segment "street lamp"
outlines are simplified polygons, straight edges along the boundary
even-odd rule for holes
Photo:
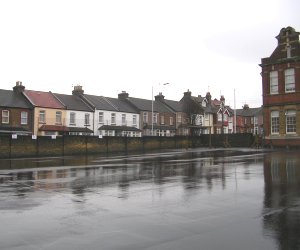
[[[151,122],[151,136],[153,136],[154,132],[153,134],[154,130],[153,132],[153,113],[154,115],[153,110],[154,103],[153,96],[153,84],[152,86],[152,100],[151,105],[152,103],[151,107],[152,105],[151,110],[151,115],[152,113]],[[163,83],[164,86],[169,84],[171,83]],[[160,83],[159,84],[160,86]]]

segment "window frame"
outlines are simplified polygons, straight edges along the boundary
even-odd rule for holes
[[[279,133],[279,120],[280,116],[279,111],[275,110],[273,110],[272,112],[271,110],[270,116],[271,124],[270,131],[272,135],[278,135]]]
[[[158,120],[158,113],[153,112],[153,117],[152,118],[153,124],[157,124]]]
[[[137,115],[133,115],[132,118],[133,127],[134,126],[138,125],[137,124]]]
[[[46,123],[46,110],[39,110],[39,123],[44,124]]]
[[[23,125],[28,125],[28,112],[24,111],[21,111],[21,115],[20,113],[21,119],[20,124]],[[23,116],[24,114],[25,116],[26,117]]]
[[[286,134],[295,134],[296,132],[297,125],[296,116],[296,110],[286,110],[285,114],[286,118],[285,120],[286,124]]]
[[[116,125],[116,113],[111,113],[111,125]]]
[[[9,110],[2,110],[1,114],[2,112],[2,121],[1,119],[2,124],[9,124],[9,120],[10,114]]]
[[[55,116],[55,124],[59,124],[60,126],[62,123],[62,112],[60,111],[56,111]]]
[[[285,83],[285,93],[291,93],[295,92],[295,69],[293,68],[289,68],[284,71]],[[290,72],[292,72],[291,74],[287,74]]]
[[[84,126],[90,126],[90,114],[89,113],[85,113],[84,120]]]
[[[76,125],[76,112],[70,112],[70,122],[69,120],[70,125]]]
[[[125,126],[126,124],[126,114],[123,113],[121,116],[121,120],[122,126]]]
[[[177,117],[177,123],[180,124],[182,123],[182,114],[178,114]]]
[[[278,94],[279,89],[278,80],[278,71],[272,71],[269,73],[270,81],[270,92],[271,96],[273,94]]]
[[[148,123],[148,112],[143,112],[143,123]]]
[[[160,118],[160,124],[162,125],[166,124],[165,123],[164,115],[161,115]]]
[[[104,112],[100,111],[98,114],[98,123],[100,124],[104,124]]]

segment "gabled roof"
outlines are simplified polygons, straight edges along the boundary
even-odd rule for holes
[[[47,92],[28,90],[24,90],[24,94],[32,104],[33,105],[38,107],[51,108],[61,109],[65,109],[65,107],[53,96],[51,92]]]
[[[143,99],[137,98],[129,97],[126,99],[140,111],[152,111],[152,100]],[[154,100],[153,103],[153,110],[154,112],[163,113],[174,113],[174,111],[169,108],[165,105],[159,101]]]
[[[125,101],[115,98],[100,96],[99,96],[84,94],[83,97],[97,109],[100,110],[104,110],[120,112],[131,113],[138,113],[138,111],[131,105]]]
[[[10,90],[6,90],[0,89],[0,107],[22,108],[32,109],[33,107],[23,95],[19,93],[15,93],[14,91]]]
[[[258,107],[260,108],[256,108],[240,109],[236,109],[236,114],[237,116],[252,117],[256,116],[261,114],[262,110],[262,107]]]
[[[65,106],[67,110],[71,110],[82,111],[93,112],[93,109],[78,96],[74,95],[70,95],[54,93],[52,94]]]
[[[121,100],[117,98],[106,97],[106,100],[110,103],[115,107],[117,107],[118,111],[122,112],[133,113],[138,113],[138,110],[135,108],[129,103],[127,101]]]
[[[95,109],[100,110],[117,111],[119,110],[104,99],[106,98],[101,97],[103,96],[98,96],[86,94],[83,94],[82,97],[86,100],[92,105],[93,105]]]
[[[207,104],[205,108],[204,106],[204,112],[207,113],[217,113],[218,111],[218,107],[215,106],[210,104]]]
[[[218,106],[222,105],[221,104],[221,101],[216,99],[215,97],[215,99],[211,101],[213,105]]]
[[[164,103],[168,106],[173,110],[176,112],[181,112],[185,111],[183,109],[183,103],[179,101],[169,100],[164,99]]]

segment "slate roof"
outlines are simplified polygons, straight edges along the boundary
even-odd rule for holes
[[[53,93],[54,96],[65,106],[67,110],[73,110],[82,111],[93,112],[93,109],[87,104],[78,96],[74,95],[67,95],[63,94]]]
[[[134,113],[138,113],[139,111],[129,103],[127,101],[121,100],[117,98],[114,98],[106,97],[106,101],[107,100],[111,103],[116,107],[118,107],[119,111],[121,112]]]
[[[137,113],[137,110],[125,101],[114,98],[109,97],[99,96],[84,94],[83,97],[97,109],[100,110],[104,110],[120,112],[133,113]]]
[[[24,90],[24,94],[28,99],[34,106],[48,108],[65,109],[65,107],[53,96],[51,92],[47,92],[28,90]]]
[[[95,109],[101,110],[116,111],[116,108],[115,108],[104,100],[104,99],[99,96],[85,94],[83,95],[84,99],[85,99],[94,106]]]
[[[168,106],[173,110],[176,112],[184,112],[183,105],[183,103],[179,101],[169,100],[164,99],[164,103]]]
[[[152,111],[152,100],[143,99],[131,97],[129,97],[126,99],[139,110],[142,111]],[[153,110],[154,112],[163,113],[174,113],[174,111],[169,108],[165,105],[158,101],[153,100]]]
[[[258,107],[260,108],[256,108],[240,109],[236,109],[236,115],[238,116],[251,117],[256,116],[260,114],[261,114],[262,110],[262,107]]]
[[[15,92],[11,90],[6,90],[0,89],[0,106],[3,107],[19,108],[23,108],[32,109],[33,107],[23,95]]]

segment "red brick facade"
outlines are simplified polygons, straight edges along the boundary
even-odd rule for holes
[[[299,32],[296,32],[292,27],[282,28],[277,38],[278,45],[270,57],[262,59],[261,65],[262,69],[263,105],[264,129],[265,140],[267,144],[277,146],[300,146],[300,51]],[[293,87],[289,90],[288,87],[291,82]],[[289,70],[294,73],[289,75],[288,71]]]

